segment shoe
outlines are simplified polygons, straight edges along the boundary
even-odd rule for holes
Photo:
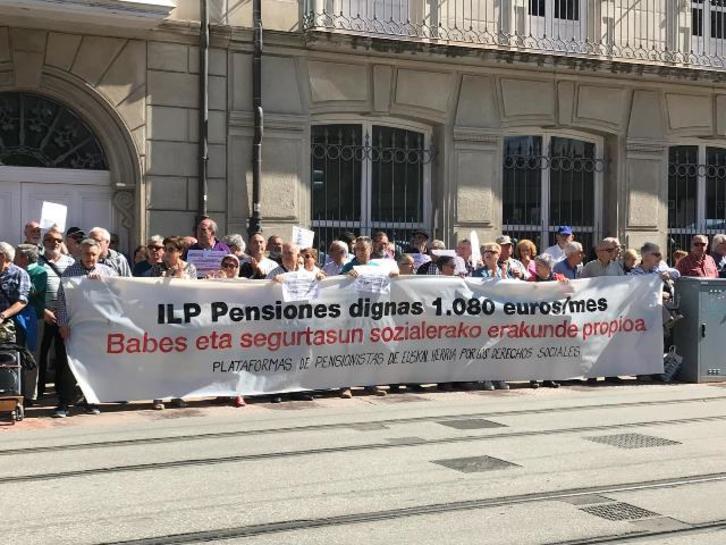
[[[554,388],[559,388],[560,386],[560,384],[558,382],[550,380],[545,380],[547,381],[543,381],[543,385],[547,387]]]
[[[366,387],[365,389],[369,394],[377,396],[386,396],[387,392],[379,387],[380,386],[372,386],[370,387]]]
[[[83,405],[83,409],[86,414],[93,415],[99,415],[101,412],[99,408],[95,405],[89,404]]]
[[[534,380],[530,381],[530,383],[531,389],[537,389],[540,387],[540,383],[538,381]]]
[[[475,389],[476,387],[476,383],[468,382],[461,382],[463,383],[459,383],[459,389],[463,391],[471,391]]]
[[[487,381],[483,381],[483,389],[487,391],[491,391],[495,390],[495,387],[492,381],[486,380]]]
[[[622,384],[626,381],[617,376],[613,376],[615,377],[607,377],[605,378],[605,382],[611,384]]]
[[[598,379],[595,377],[591,377],[593,378],[589,378],[586,380],[586,384],[592,386],[597,385]]]
[[[271,398],[271,403],[281,403],[282,401],[283,400],[281,395],[273,395]]]
[[[496,380],[498,381],[493,381],[496,389],[505,390],[509,390],[510,388],[509,384],[505,381],[501,380]]]
[[[173,398],[171,402],[172,406],[176,408],[185,408],[188,406],[186,402],[183,399],[179,398]]]
[[[152,408],[155,410],[164,410],[165,406],[161,399],[154,399],[153,402]]]
[[[52,416],[54,418],[66,418],[68,415],[68,408],[64,406],[59,406],[53,411]]]
[[[300,392],[293,394],[291,397],[296,400],[303,401],[314,401],[314,396],[312,392]]]
[[[245,407],[246,403],[243,397],[241,396],[237,396],[233,398],[233,406],[238,408]]]
[[[451,391],[453,388],[453,383],[440,383],[438,384],[437,385],[437,389],[440,391]]]
[[[344,399],[351,399],[353,396],[350,388],[345,388],[340,390],[340,397]]]
[[[400,385],[394,384],[396,385],[390,385],[389,388],[389,393],[400,393],[402,390],[402,386]]]

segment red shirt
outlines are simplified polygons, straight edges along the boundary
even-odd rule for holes
[[[711,256],[706,254],[701,258],[696,257],[694,254],[690,253],[688,255],[680,260],[676,268],[680,272],[682,276],[713,278],[718,278],[718,270],[715,261]]]

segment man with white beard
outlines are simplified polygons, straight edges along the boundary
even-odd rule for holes
[[[64,271],[74,263],[74,258],[62,253],[63,233],[53,226],[43,237],[44,252],[40,257],[38,263],[44,267],[47,272],[47,284],[45,297],[44,322],[43,333],[40,348],[38,366],[38,399],[42,398],[45,389],[48,358],[52,348],[55,355],[55,384],[59,399],[59,405],[66,407],[72,403],[72,397],[74,392],[75,380],[68,366],[64,342],[60,335],[56,317],[58,293],[61,277]]]

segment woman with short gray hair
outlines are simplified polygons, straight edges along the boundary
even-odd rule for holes
[[[717,234],[713,236],[711,248],[711,253],[713,258],[716,263],[720,278],[726,278],[726,234]]]

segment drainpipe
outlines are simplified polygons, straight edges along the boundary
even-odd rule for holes
[[[253,0],[254,50],[252,60],[252,88],[254,120],[254,134],[252,164],[252,210],[248,226],[248,235],[250,236],[261,231],[261,217],[260,188],[262,172],[263,113],[261,84],[262,64],[262,25],[261,8],[262,0]]]
[[[198,214],[197,223],[204,217],[208,215],[208,131],[209,105],[209,71],[208,67],[209,47],[209,0],[200,0],[200,25],[199,48],[199,113],[198,122],[199,126],[198,171]]]

